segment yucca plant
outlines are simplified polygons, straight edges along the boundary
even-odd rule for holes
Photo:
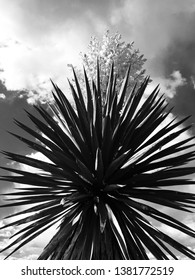
[[[102,94],[100,86],[100,70],[97,64],[97,81],[90,84],[85,71],[86,97],[85,99],[74,71],[75,89],[70,82],[70,86],[74,100],[74,106],[69,102],[65,94],[53,83],[55,104],[51,104],[52,113],[40,106],[35,107],[42,120],[29,113],[28,115],[39,131],[32,129],[17,120],[16,124],[39,141],[34,142],[22,137],[14,135],[36,151],[40,152],[48,158],[48,162],[9,152],[3,152],[7,157],[13,161],[37,168],[37,174],[5,167],[2,168],[18,175],[1,177],[2,180],[23,184],[15,191],[6,195],[8,203],[0,207],[9,207],[34,204],[6,218],[15,217],[21,214],[27,215],[0,228],[2,229],[11,226],[26,225],[12,236],[18,237],[5,248],[1,252],[15,246],[13,251],[7,257],[39,235],[54,224],[60,222],[57,232],[40,255],[38,259],[141,259],[149,259],[150,253],[157,259],[177,259],[178,252],[191,259],[195,259],[195,253],[165,233],[157,226],[153,226],[152,219],[178,230],[191,237],[195,237],[195,232],[191,228],[165,213],[159,208],[163,206],[182,211],[190,212],[195,203],[195,195],[191,193],[178,191],[178,186],[186,186],[195,182],[189,180],[186,176],[195,172],[195,168],[186,164],[195,158],[193,149],[194,145],[189,142],[194,138],[189,136],[184,140],[174,140],[189,128],[181,126],[186,119],[170,121],[165,125],[161,125],[170,113],[167,109],[167,103],[163,96],[159,96],[159,90],[157,86],[150,95],[144,95],[149,79],[147,77],[138,89],[136,87],[128,94],[127,87],[130,66],[128,70],[119,93],[115,90],[116,82],[112,66],[107,87],[106,100],[102,103]]]

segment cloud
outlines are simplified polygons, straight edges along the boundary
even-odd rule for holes
[[[49,163],[51,163],[51,161],[45,156],[41,153],[39,152],[32,152],[31,154],[27,155],[26,156],[30,158],[36,159]],[[20,168],[18,169],[25,171],[32,173],[36,173],[40,171],[38,170],[37,169],[37,168],[29,166],[30,165],[26,165],[21,163],[16,163],[16,168]]]
[[[195,26],[195,13],[192,17],[187,18],[187,15],[182,17],[185,24],[185,29],[182,33],[181,29],[181,35],[173,39],[167,48],[161,54],[160,62],[164,70],[164,76],[167,77],[174,71],[179,71],[186,82],[181,86],[177,88],[176,94],[168,101],[175,106],[175,113],[181,116],[191,115],[190,123],[195,123],[195,113],[194,109],[195,99],[195,89],[194,85],[195,71],[195,55],[194,57],[195,49],[195,39],[193,34]],[[192,128],[192,132],[195,133],[195,128]]]
[[[172,42],[173,38],[183,36],[182,33],[187,30],[186,25],[182,16],[186,14],[186,18],[194,14],[195,8],[194,1],[192,0],[183,1],[181,0],[176,1],[172,0],[158,1],[145,0],[136,0],[130,1],[126,0],[117,13],[115,9],[116,25],[124,24],[125,26],[126,34],[131,33],[132,38],[133,38],[138,46],[142,46],[145,53],[151,58],[156,55],[164,49]],[[129,33],[128,29],[131,31]]]
[[[0,23],[0,30],[2,33],[0,47],[0,66],[3,70],[0,74],[0,79],[3,80],[8,90],[23,90],[27,94],[20,94],[19,97],[26,96],[29,104],[34,104],[38,99],[42,102],[51,99],[51,84],[49,80],[51,78],[67,91],[69,91],[66,81],[66,77],[71,75],[67,66],[68,62],[74,65],[79,63],[79,52],[83,50],[87,45],[87,43],[94,32],[103,32],[107,26],[105,20],[115,6],[119,6],[124,1],[99,1],[98,4],[94,1],[82,1],[82,6],[80,1],[72,1],[70,4],[65,1],[55,1],[51,0],[47,1],[25,1],[14,0],[11,5],[6,1],[1,0]]]
[[[175,79],[169,75],[178,71],[182,77],[186,78],[180,68],[175,68],[167,74],[166,72],[167,66],[164,59],[169,51],[166,51],[175,40],[192,42],[193,32],[195,6],[193,0],[181,1],[182,0],[174,1],[154,1],[151,6],[151,0],[117,1],[93,1],[85,0],[81,2],[75,0],[70,3],[66,1],[42,0],[44,1],[23,1],[15,0],[10,3],[4,0],[0,0],[1,7],[0,16],[0,29],[1,33],[0,56],[0,66],[4,71],[0,73],[0,77],[5,83],[6,87],[10,90],[23,90],[25,93],[17,95],[20,97],[26,96],[29,104],[34,104],[39,100],[43,102],[51,99],[51,84],[49,80],[51,77],[69,95],[69,89],[65,78],[71,75],[66,65],[71,62],[74,66],[79,64],[79,51],[85,51],[91,35],[100,36],[107,28],[114,32],[119,31],[127,42],[135,41],[136,45],[149,61],[146,64],[148,72],[154,80],[161,78],[169,81]],[[167,92],[172,91],[170,87]]]
[[[0,99],[6,99],[6,98],[5,94],[1,93],[0,94]]]
[[[9,45],[1,48],[0,55],[0,65],[3,70],[0,74],[0,78],[4,83],[8,91],[9,90],[15,91],[19,90],[24,92],[19,94],[19,97],[27,96],[28,103],[33,104],[39,100],[43,102],[52,98],[51,93],[52,86],[50,80],[50,78],[59,84],[66,91],[68,91],[68,84],[65,77],[70,76],[70,71],[66,65],[70,62],[68,57],[64,57],[67,52],[72,57],[76,57],[76,51],[71,49],[71,44],[74,40],[69,38],[71,43],[67,44],[64,39],[58,46],[52,43],[45,47],[40,46],[36,48],[30,48],[21,43],[15,42],[9,40]],[[72,58],[71,62],[74,63],[75,60]],[[66,38],[68,40],[68,34]]]
[[[161,83],[161,91],[163,87],[165,92],[165,93],[169,98],[173,98],[173,97],[176,93],[178,87],[185,85],[186,81],[186,79],[182,77],[181,73],[177,70],[178,71],[173,71],[173,72],[168,79],[163,79]]]
[[[179,87],[182,87],[186,85],[187,83],[186,79],[181,75],[180,71],[176,70],[172,72],[167,78],[162,76],[160,77],[156,77],[154,81],[151,82],[148,86],[147,91],[147,95],[152,92],[153,88],[154,90],[155,85],[159,84],[160,92],[161,94],[165,94],[165,97],[170,99],[174,97],[175,96],[177,92]]]
[[[135,41],[135,46],[138,47],[148,60],[146,63],[147,70],[147,74],[150,74],[152,79],[156,83],[160,82],[160,86],[165,93],[167,92],[167,97],[171,98],[171,105],[175,106],[175,113],[182,116],[192,115],[192,122],[195,122],[195,110],[194,112],[195,96],[194,82],[195,76],[195,60],[194,56],[195,50],[195,39],[194,35],[195,21],[195,4],[193,0],[181,1],[167,0],[163,1],[139,0],[134,1],[125,1],[118,10],[113,10],[112,17],[113,28],[117,28],[123,35],[126,41],[132,40]],[[173,76],[174,73],[180,73],[181,76]]]
[[[152,6],[150,1],[145,1],[139,0],[137,1],[126,1],[125,5],[121,8],[120,18],[118,14],[118,22],[119,26],[123,22],[125,27],[129,22],[129,28],[124,29],[126,38],[132,38],[148,59],[147,64],[147,74],[150,74],[155,84],[160,82],[161,92],[165,93],[171,106],[174,106],[174,113],[182,117],[192,115],[187,124],[195,123],[195,113],[194,109],[195,99],[195,89],[194,85],[195,75],[195,39],[194,35],[195,23],[195,2],[190,0],[184,1],[153,1]],[[195,128],[191,128],[192,133],[195,133]]]

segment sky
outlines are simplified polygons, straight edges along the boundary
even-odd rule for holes
[[[149,87],[150,90],[159,83],[161,88],[170,104],[175,107],[173,113],[179,117],[191,115],[189,122],[195,123],[195,38],[194,34],[195,26],[195,0],[109,0],[105,1],[85,0],[81,1],[77,0],[14,0],[10,1],[0,0],[0,142],[0,150],[8,150],[12,152],[25,154],[40,158],[41,154],[36,154],[11,136],[7,131],[23,134],[16,126],[13,121],[14,118],[25,122],[25,124],[30,125],[24,109],[35,114],[33,104],[40,103],[44,105],[45,100],[51,100],[51,88],[50,78],[56,82],[61,88],[68,92],[67,79],[70,75],[70,70],[67,64],[80,65],[79,52],[86,52],[91,35],[101,39],[107,29],[112,33],[119,32],[126,43],[135,41],[134,46],[139,49],[147,60],[145,66],[147,75],[150,75],[153,80]],[[13,259],[36,259],[43,247],[49,240],[54,230],[54,228],[13,255]],[[15,232],[16,228],[0,231],[0,249],[6,244],[11,233]],[[195,216],[183,214],[179,218],[195,229]],[[173,231],[173,235],[193,249],[195,246],[195,242]],[[9,183],[0,182],[1,192],[7,192],[14,186]],[[0,219],[16,209],[1,209]],[[0,165],[5,166],[11,164],[0,154]],[[195,128],[192,128],[187,134],[195,134]],[[1,253],[0,259],[5,257],[6,253]],[[193,187],[189,186],[188,190],[193,191]],[[1,220],[2,225],[7,222]],[[1,175],[5,174],[1,170]],[[0,198],[0,203],[4,202]],[[169,234],[170,229],[166,229]]]

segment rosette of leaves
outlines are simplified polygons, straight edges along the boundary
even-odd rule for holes
[[[115,91],[116,81],[113,64],[110,73],[106,96],[106,102],[102,104],[102,93],[100,83],[100,70],[97,64],[97,80],[90,85],[87,76],[84,70],[87,100],[85,101],[75,73],[75,88],[69,83],[74,100],[73,105],[69,102],[65,94],[53,83],[55,104],[51,105],[52,113],[42,107],[36,106],[40,119],[29,113],[27,114],[39,130],[35,130],[16,120],[16,124],[39,141],[31,141],[18,135],[14,135],[36,151],[40,152],[48,158],[48,162],[9,152],[4,152],[7,157],[13,161],[33,167],[38,169],[36,173],[4,167],[4,169],[17,175],[5,176],[1,177],[2,180],[19,183],[20,187],[12,193],[6,194],[7,204],[0,207],[12,207],[26,205],[26,209],[8,216],[18,218],[1,228],[2,229],[12,226],[24,225],[11,237],[15,237],[14,241],[4,248],[1,252],[13,247],[13,251],[8,256],[35,238],[54,224],[59,223],[57,231],[39,257],[39,259],[149,259],[150,254],[157,259],[176,259],[179,254],[195,260],[195,253],[191,250],[164,232],[162,227],[154,226],[153,220],[179,231],[191,237],[195,237],[195,232],[180,221],[162,211],[162,206],[181,211],[191,212],[195,203],[195,195],[187,192],[177,191],[177,186],[186,186],[195,183],[186,178],[195,171],[195,167],[190,167],[187,163],[194,159],[192,137],[176,141],[175,139],[189,128],[181,125],[187,119],[170,121],[163,126],[164,121],[170,113],[167,109],[167,104],[163,96],[159,96],[159,90],[157,86],[146,98],[144,94],[150,78],[145,79],[139,88],[134,87],[126,100],[126,95],[130,66],[123,82],[119,94]],[[25,214],[25,218],[20,218],[20,214]]]

